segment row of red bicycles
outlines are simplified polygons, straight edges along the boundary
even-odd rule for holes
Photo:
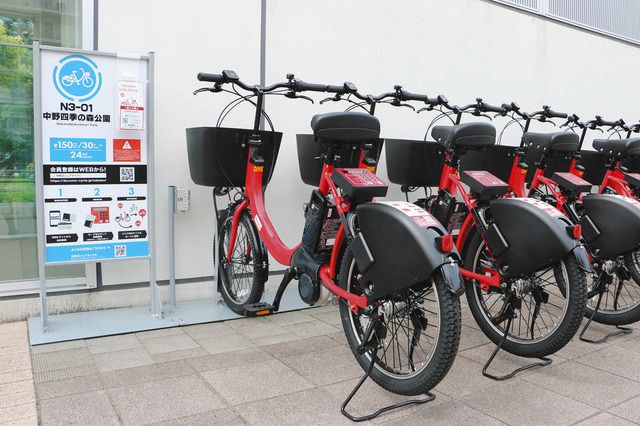
[[[585,315],[589,318],[579,337],[594,344],[632,330],[624,326],[640,320],[640,174],[632,173],[640,156],[640,139],[631,137],[640,127],[597,118],[583,123],[578,116],[556,112],[547,107],[528,114],[512,103],[496,107],[479,100],[466,106],[454,106],[443,96],[433,97],[408,92],[401,87],[377,96],[362,94],[351,82],[340,85],[309,84],[288,74],[286,81],[267,86],[246,84],[231,70],[216,74],[198,73],[198,80],[214,84],[194,91],[232,94],[234,98],[222,111],[215,126],[186,129],[190,174],[196,184],[213,187],[215,226],[213,260],[220,293],[230,309],[243,316],[262,316],[277,312],[286,287],[295,279],[301,299],[312,306],[338,302],[344,332],[355,357],[366,373],[342,405],[342,413],[353,421],[368,420],[387,410],[433,400],[430,391],[446,376],[455,358],[461,333],[461,297],[464,293],[472,315],[484,333],[497,345],[482,372],[487,377],[502,381],[523,370],[551,363],[549,356],[566,345],[579,330]],[[312,134],[296,136],[302,182],[315,187],[304,210],[305,222],[300,244],[290,248],[281,241],[266,211],[264,193],[273,173],[282,139],[264,108],[266,95],[312,100],[302,92],[330,93],[319,103],[349,101],[347,111],[318,114],[311,119]],[[412,101],[435,113],[423,140],[381,139],[376,107],[381,104],[414,108]],[[383,408],[359,418],[345,410],[352,397],[369,377],[384,389],[404,396],[425,396]],[[500,349],[524,357],[540,360],[498,377],[487,370]],[[246,101],[255,107],[252,129],[222,127],[227,114]],[[287,267],[272,302],[261,301],[271,259]],[[375,200],[387,196],[388,185],[375,174],[384,148],[388,178],[405,193],[405,201]],[[620,329],[597,340],[585,336],[591,321],[615,326]],[[516,124],[523,131],[519,147],[499,144],[505,129]],[[609,137],[593,141],[594,152],[581,149],[588,132],[608,128]],[[529,131],[533,123],[549,123],[562,119],[562,131],[542,133]],[[509,120],[499,136],[490,121],[493,115]],[[226,207],[218,208],[219,198],[227,199]],[[409,202],[421,190],[425,196]]]

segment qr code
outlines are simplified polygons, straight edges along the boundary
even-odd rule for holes
[[[126,257],[127,253],[126,252],[126,245],[115,245],[114,248],[114,257]]]
[[[135,168],[133,167],[121,167],[120,170],[120,182],[135,182]]]

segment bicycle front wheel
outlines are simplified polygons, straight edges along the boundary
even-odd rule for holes
[[[445,376],[453,364],[460,340],[461,324],[460,302],[458,298],[446,289],[443,279],[436,273],[429,282],[418,288],[415,286],[392,295],[382,302],[382,306],[394,306],[391,310],[383,308],[384,337],[377,340],[379,348],[375,357],[375,365],[370,376],[379,386],[393,393],[404,395],[417,395],[426,393],[437,385]],[[343,328],[349,344],[355,357],[365,371],[372,363],[372,349],[361,355],[356,349],[362,344],[371,317],[355,313],[348,307],[348,302],[340,300],[340,311]],[[355,294],[363,294],[357,279],[359,272],[351,251],[347,248],[340,268],[339,281],[341,287]],[[390,315],[388,311],[397,312]]]
[[[262,252],[259,245],[259,238],[253,226],[248,212],[243,212],[239,220],[234,247],[229,258],[228,254],[231,236],[233,218],[230,213],[227,218],[223,218],[219,231],[219,242],[217,251],[214,243],[214,258],[218,263],[219,290],[227,306],[233,311],[239,314],[243,314],[246,306],[259,302],[264,291],[265,276],[262,264]]]

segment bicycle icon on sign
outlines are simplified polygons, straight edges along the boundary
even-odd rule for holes
[[[90,88],[94,86],[94,81],[89,72],[85,72],[84,68],[79,68],[79,70],[74,70],[68,75],[64,75],[61,79],[62,86],[69,87],[75,84],[76,85],[81,85],[86,88]],[[79,79],[76,72],[79,71],[82,76]]]

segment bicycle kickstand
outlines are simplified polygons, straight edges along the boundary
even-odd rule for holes
[[[346,411],[347,406],[371,374],[375,365],[376,356],[378,351],[378,344],[376,344],[371,353],[371,361],[364,376],[359,381],[344,401],[341,407],[341,413],[350,420],[354,422],[358,422],[367,421],[377,417],[382,413],[410,405],[414,405],[423,404],[435,400],[435,395],[429,392],[425,393],[426,397],[421,399],[413,399],[390,405],[379,409],[373,413],[361,416],[355,416]]]
[[[488,373],[487,370],[500,350],[501,350],[509,335],[513,319],[513,314],[509,316],[503,337],[499,345],[497,345],[494,351],[482,369],[482,373],[484,376],[497,381],[503,381],[512,378],[521,372],[536,367],[542,367],[551,364],[553,360],[546,357],[539,357],[540,362],[532,363],[518,368],[507,374],[502,376],[498,376]]]
[[[591,324],[593,319],[598,312],[602,301],[603,294],[604,293],[600,292],[596,306],[593,312],[589,317],[587,321],[579,335],[579,338],[581,341],[593,344],[601,344],[605,342],[609,339],[616,336],[630,334],[633,330],[632,328],[617,325],[616,327],[617,331],[612,332],[599,339],[591,339],[584,336],[587,330]]]

